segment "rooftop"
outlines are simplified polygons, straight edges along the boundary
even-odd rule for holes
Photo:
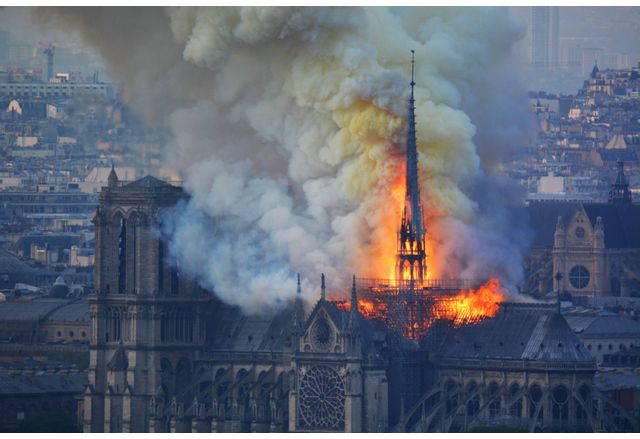
[[[497,315],[493,318],[485,320],[477,324],[463,327],[451,332],[441,351],[441,357],[458,358],[521,360],[528,360],[554,362],[592,362],[593,358],[575,335],[563,317],[557,310],[556,305],[503,303]]]

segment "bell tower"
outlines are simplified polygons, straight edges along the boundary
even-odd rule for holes
[[[91,320],[90,360],[87,389],[84,398],[84,432],[125,432],[166,431],[166,410],[156,408],[189,403],[192,398],[188,386],[193,367],[193,356],[206,344],[207,332],[206,322],[212,296],[181,275],[179,265],[168,262],[168,248],[159,231],[164,214],[169,213],[184,196],[183,190],[150,176],[128,183],[119,181],[113,168],[108,183],[99,194],[99,205],[94,220],[96,235],[95,290],[89,297]]]

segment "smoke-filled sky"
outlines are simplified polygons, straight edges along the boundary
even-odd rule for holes
[[[295,272],[303,273],[303,290],[310,301],[318,294],[320,273],[326,272],[330,291],[354,272],[363,277],[389,277],[393,269],[397,225],[403,200],[402,176],[411,48],[416,51],[416,105],[420,171],[427,228],[430,277],[486,278],[497,275],[510,287],[522,280],[522,256],[528,244],[528,230],[518,208],[520,194],[497,172],[500,161],[509,159],[530,131],[525,87],[518,83],[513,48],[527,31],[505,8],[240,8],[68,8],[35,10],[32,18],[43,27],[71,32],[103,57],[110,75],[123,91],[124,99],[150,123],[166,126],[171,134],[166,153],[167,161],[183,178],[191,199],[166,221],[172,254],[184,269],[226,301],[254,314],[280,305],[295,295]]]

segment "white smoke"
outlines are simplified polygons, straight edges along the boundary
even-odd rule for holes
[[[181,174],[191,198],[170,222],[171,250],[181,267],[225,301],[255,313],[278,306],[295,295],[295,272],[303,274],[303,291],[318,293],[320,273],[326,273],[330,285],[356,271],[359,275],[388,277],[378,256],[384,240],[390,253],[395,252],[395,226],[388,221],[401,215],[389,194],[403,165],[410,58],[410,48],[416,51],[416,107],[421,179],[430,244],[430,273],[435,276],[482,278],[498,275],[511,286],[522,280],[521,257],[527,241],[522,224],[508,206],[518,197],[501,180],[486,173],[516,147],[508,139],[516,139],[526,128],[524,112],[513,111],[522,96],[509,70],[509,50],[522,31],[509,18],[505,9],[479,8],[240,8],[167,8],[166,23],[182,51],[183,61],[193,65],[198,79],[208,70],[207,80],[189,81],[188,74],[170,85],[184,88],[189,104],[170,112],[167,120],[172,136],[166,159]]]

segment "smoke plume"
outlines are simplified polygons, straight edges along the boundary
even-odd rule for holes
[[[57,22],[77,28],[102,53],[133,104],[157,110],[171,132],[166,161],[180,173],[191,197],[168,222],[172,254],[184,269],[223,300],[253,313],[279,306],[295,294],[295,272],[303,273],[303,290],[313,299],[318,292],[320,273],[326,273],[330,291],[354,272],[363,277],[389,277],[394,271],[396,233],[404,197],[404,149],[411,48],[416,52],[416,108],[420,174],[427,227],[429,277],[500,278],[508,285],[516,285],[522,278],[521,260],[528,241],[524,223],[512,206],[521,196],[494,172],[501,161],[509,158],[527,128],[523,97],[509,65],[511,45],[523,34],[503,9],[481,8],[222,8],[173,8],[162,10],[110,10],[108,20],[91,10],[68,8],[56,11]]]

